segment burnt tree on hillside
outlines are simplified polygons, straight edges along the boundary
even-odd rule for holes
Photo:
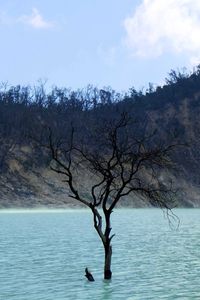
[[[111,269],[112,247],[111,242],[114,236],[111,232],[111,214],[118,203],[125,197],[132,193],[145,198],[154,206],[170,210],[173,205],[173,197],[174,193],[170,182],[167,187],[162,181],[159,175],[161,170],[171,166],[171,162],[170,155],[175,145],[166,146],[153,142],[154,135],[141,138],[134,136],[133,125],[127,113],[123,113],[119,118],[112,121],[108,121],[104,123],[104,127],[89,130],[85,128],[85,136],[79,139],[78,134],[78,130],[72,126],[68,139],[57,138],[52,129],[49,129],[49,147],[52,159],[51,170],[64,176],[70,191],[70,197],[75,200],[83,204],[90,209],[93,215],[94,228],[102,241],[105,253],[104,274],[104,279],[111,279],[112,275]],[[95,183],[91,186],[89,195],[87,199],[79,185],[79,182],[85,171],[85,174],[91,173]]]

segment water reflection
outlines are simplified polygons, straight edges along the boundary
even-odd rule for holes
[[[103,280],[102,289],[102,299],[105,299],[110,300],[114,299],[113,296],[113,291],[112,280]]]

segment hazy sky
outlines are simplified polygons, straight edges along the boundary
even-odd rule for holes
[[[151,82],[158,84],[162,83],[170,70],[185,67],[191,69],[200,62],[200,0],[58,0],[54,1],[40,0],[0,0],[0,36],[1,40],[0,55],[0,81],[7,81],[11,84],[36,84],[38,79],[48,79],[48,84],[75,88],[84,87],[90,83],[99,87],[110,86],[119,91],[128,89],[132,87],[141,88]]]

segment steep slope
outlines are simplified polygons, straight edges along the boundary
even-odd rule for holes
[[[30,136],[37,132],[42,136],[40,124],[57,124],[57,131],[62,130],[60,126],[61,120],[66,126],[66,132],[69,127],[70,122],[83,122],[90,127],[89,119],[93,119],[98,125],[105,118],[112,119],[121,111],[128,111],[136,122],[133,128],[138,134],[150,134],[156,130],[157,141],[169,143],[173,142],[181,144],[172,157],[177,169],[170,172],[163,170],[162,175],[163,181],[172,180],[177,191],[177,206],[200,207],[200,124],[199,120],[200,110],[200,75],[199,70],[190,76],[173,73],[173,77],[163,88],[159,87],[154,91],[149,91],[145,95],[135,92],[124,97],[114,96],[108,91],[101,91],[95,98],[92,92],[88,101],[88,94],[65,94],[65,91],[52,91],[51,95],[41,92],[33,97],[26,89],[13,88],[0,93],[0,207],[62,207],[69,206],[74,207],[79,205],[68,197],[68,190],[66,184],[60,176],[52,172],[49,167],[50,159],[44,149],[35,149],[31,147]],[[87,170],[83,175],[84,180],[80,182],[81,188],[87,196],[94,179]],[[123,205],[138,207],[146,206],[147,202],[143,199],[129,196],[123,201]]]

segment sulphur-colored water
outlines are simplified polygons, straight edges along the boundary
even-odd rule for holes
[[[118,210],[113,213],[112,220],[112,228],[116,235],[113,241],[113,261],[112,265],[113,279],[109,282],[103,281],[103,247],[92,226],[92,218],[90,212],[83,210],[51,212],[41,211],[12,211],[0,213],[0,300],[80,300],[85,299],[90,300],[121,300],[125,299],[129,300],[186,299],[200,299],[200,210],[181,209],[175,211],[180,220],[179,229],[171,228],[160,210],[148,209]],[[84,269],[87,265],[95,278],[95,282],[91,283],[84,278]]]

